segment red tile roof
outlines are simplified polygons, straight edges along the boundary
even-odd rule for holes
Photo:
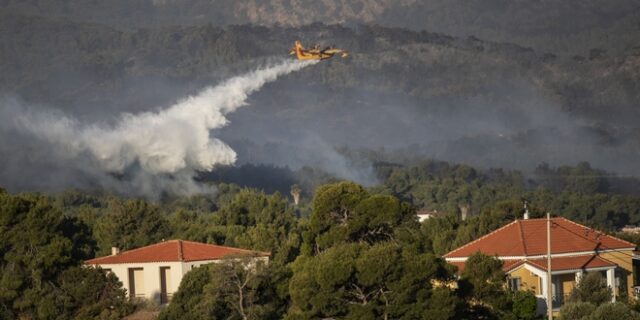
[[[503,257],[520,257],[542,255],[546,254],[546,219],[539,219],[517,220],[444,255],[445,258],[463,258],[477,252],[482,252],[487,255]],[[635,244],[607,235],[598,231],[563,218],[552,218],[551,238],[552,242],[551,248],[552,254],[614,249],[635,249]]]
[[[574,270],[579,269],[586,269],[616,266],[616,264],[610,261],[595,255],[582,255],[584,256],[563,257],[551,258],[551,267],[552,271]],[[544,271],[547,271],[547,259],[532,259],[525,262],[534,266]]]
[[[514,268],[518,265],[522,264],[523,260],[515,259],[517,260],[502,260],[502,270],[506,272]],[[448,263],[457,267],[457,273],[459,274],[463,272],[465,268],[465,262],[459,261],[449,261]]]
[[[506,272],[520,265],[525,261],[523,260],[505,260],[503,261],[502,270]]]
[[[122,252],[116,255],[100,257],[85,261],[86,264],[110,264],[133,263],[156,262],[184,262],[210,260],[216,260],[231,256],[269,256],[271,253],[254,251],[203,243],[181,240],[170,240],[147,246]]]
[[[551,265],[552,271],[575,270],[581,269],[580,270],[604,267],[616,266],[617,264],[595,255],[580,255],[582,256],[562,257],[558,257],[552,258]],[[545,271],[547,270],[547,262],[546,258],[542,258],[538,259],[530,259],[526,260],[522,259],[502,260],[502,270],[508,272],[516,268],[521,265],[526,263]],[[447,262],[458,267],[457,273],[463,272],[465,267],[465,262],[459,261]]]

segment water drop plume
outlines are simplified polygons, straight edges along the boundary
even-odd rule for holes
[[[85,172],[99,171],[114,176],[130,175],[124,180],[134,184],[132,189],[143,188],[149,192],[168,191],[180,193],[192,193],[202,189],[192,180],[197,171],[210,170],[217,165],[227,165],[235,162],[236,154],[226,143],[211,135],[211,130],[223,127],[228,123],[226,115],[245,105],[249,95],[279,77],[299,70],[314,63],[288,60],[231,78],[215,86],[205,88],[196,95],[190,96],[163,110],[136,114],[121,114],[114,123],[83,123],[76,119],[59,113],[21,106],[17,108],[3,107],[1,113],[9,113],[17,129],[35,136],[55,147],[59,156],[66,161],[83,160],[76,162],[78,166],[86,166],[88,157],[90,167]],[[166,190],[154,190],[153,185],[157,185]],[[158,176],[169,177],[162,181],[157,181]]]

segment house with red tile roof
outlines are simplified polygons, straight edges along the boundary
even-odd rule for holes
[[[612,289],[614,300],[623,293],[627,293],[629,297],[633,296],[634,277],[633,272],[633,261],[636,245],[566,219],[560,217],[551,219],[551,288],[547,288],[547,219],[532,219],[516,220],[488,234],[462,246],[444,255],[445,261],[458,267],[459,272],[464,269],[467,258],[477,252],[496,257],[503,262],[502,268],[507,275],[507,285],[513,290],[530,290],[538,296],[540,314],[544,313],[547,307],[546,298],[549,289],[552,293],[552,306],[554,310],[559,309],[585,272],[600,272],[607,278],[607,283]]]
[[[123,284],[130,298],[145,298],[161,304],[167,303],[178,289],[180,283],[184,275],[192,269],[204,264],[215,263],[234,258],[249,258],[254,263],[259,261],[268,262],[270,253],[262,252],[182,240],[170,240],[135,249],[120,252],[117,248],[112,248],[112,255],[100,257],[85,261],[85,265],[99,266],[105,271],[114,273]]]

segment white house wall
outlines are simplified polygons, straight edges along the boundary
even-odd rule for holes
[[[213,263],[218,263],[225,260],[221,260],[217,259],[219,260],[208,260],[200,261],[184,262],[182,263],[183,269],[182,274],[184,275],[185,274],[194,268],[198,267],[202,265]]]
[[[219,263],[225,261],[225,260],[218,259],[216,260],[206,260],[200,261],[184,262],[183,265],[183,274],[185,274],[189,271],[196,267],[207,264],[214,263]],[[249,265],[250,269],[254,267],[256,262],[259,261],[268,265],[269,259],[268,255],[263,257],[255,257],[251,259],[251,263]]]
[[[183,271],[183,263],[179,262],[155,262],[151,263],[136,263],[114,264],[106,264],[98,265],[103,269],[109,269],[123,283],[123,288],[127,289],[127,296],[130,292],[129,274],[128,270],[132,268],[143,268],[144,292],[137,291],[138,294],[144,293],[144,298],[160,303],[161,284],[160,271],[160,267],[170,267],[170,280],[167,284],[167,293],[171,295],[177,292],[179,285],[184,273],[189,270]]]
[[[129,269],[134,268],[143,268],[144,292],[136,291],[137,294],[144,293],[144,298],[160,303],[161,285],[160,267],[170,267],[170,276],[166,278],[169,280],[167,284],[167,294],[172,295],[178,291],[179,286],[182,279],[185,274],[194,268],[203,265],[213,263],[218,263],[225,260],[209,260],[186,262],[160,262],[138,263],[110,264],[104,264],[96,265],[104,269],[108,269],[117,276],[117,278],[123,283],[123,288],[127,289],[127,296],[130,292],[129,273]],[[269,257],[256,257],[253,262],[260,260],[268,264]]]

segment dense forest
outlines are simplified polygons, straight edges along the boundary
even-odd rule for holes
[[[527,292],[512,293],[504,288],[501,264],[490,257],[480,255],[469,261],[456,290],[438,285],[453,280],[455,269],[438,256],[522,216],[524,200],[528,200],[532,217],[540,217],[547,211],[610,232],[626,224],[640,222],[640,197],[619,192],[617,179],[584,163],[574,167],[538,166],[535,178],[525,178],[519,171],[479,170],[468,166],[430,160],[408,165],[385,163],[376,167],[381,184],[367,188],[323,175],[312,176],[290,171],[288,182],[300,182],[274,193],[232,183],[215,182],[235,176],[230,172],[206,179],[217,186],[216,194],[187,197],[168,196],[157,202],[70,190],[49,196],[33,193],[11,194],[1,191],[0,202],[2,248],[0,298],[3,318],[22,316],[43,319],[95,318],[113,319],[150,306],[129,303],[116,279],[90,268],[78,268],[84,259],[107,254],[112,246],[130,249],[169,239],[185,239],[272,252],[270,263],[250,272],[238,262],[199,268],[188,274],[170,306],[161,312],[160,319],[244,318],[249,319],[365,318],[450,319],[534,319],[536,298]],[[240,293],[220,278],[234,273],[248,281]],[[416,209],[435,209],[444,213],[421,224],[417,222]],[[288,171],[264,166],[235,169],[250,172]],[[240,183],[260,185],[264,181],[245,179]],[[244,294],[243,308],[238,307],[237,294]],[[293,203],[293,193],[301,193],[299,205]],[[85,283],[83,287],[71,286],[78,281]],[[469,213],[465,220],[460,216],[463,210]]]

